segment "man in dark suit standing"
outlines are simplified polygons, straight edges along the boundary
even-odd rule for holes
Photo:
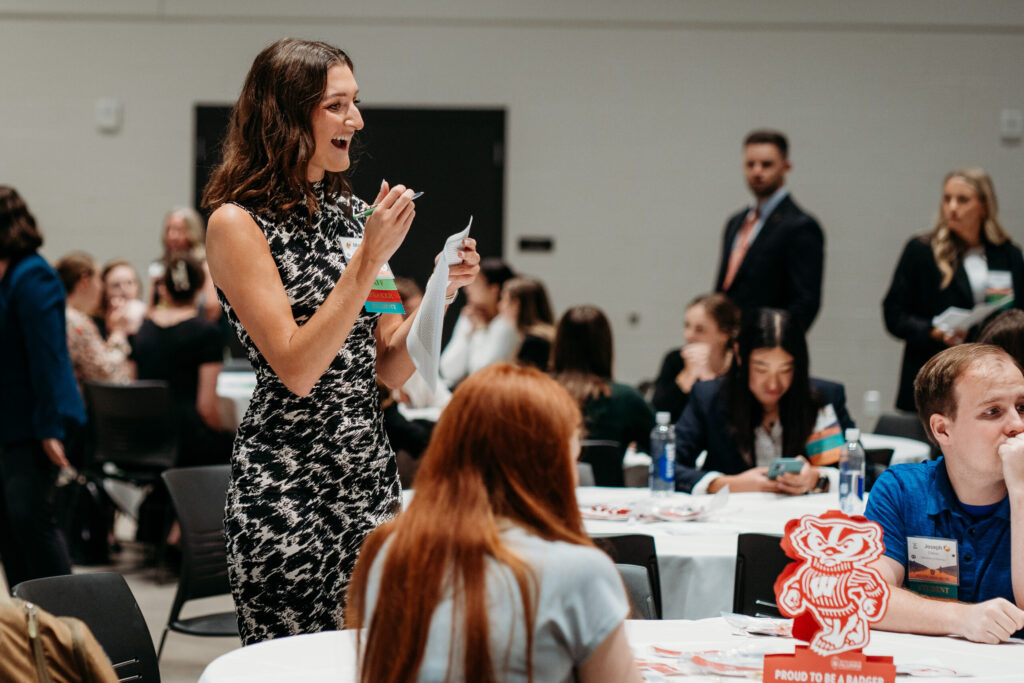
[[[720,265],[715,283],[715,291],[724,292],[743,310],[761,307],[781,308],[790,311],[806,330],[811,326],[820,308],[824,255],[824,235],[819,223],[793,201],[783,183],[791,167],[788,157],[788,141],[782,133],[770,130],[755,130],[744,140],[744,170],[746,181],[756,200],[754,206],[743,209],[728,220],[724,231]]]

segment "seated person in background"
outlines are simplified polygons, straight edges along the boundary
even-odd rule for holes
[[[63,257],[57,264],[56,269],[67,293],[65,314],[68,347],[75,375],[80,387],[85,381],[114,382],[126,383],[132,379],[131,366],[127,359],[131,351],[128,340],[127,318],[122,314],[112,316],[106,341],[101,335],[91,316],[100,304],[103,289],[98,266],[90,256],[81,252],[76,252]]]
[[[829,480],[821,467],[836,464],[843,442],[843,430],[855,426],[845,407],[845,393],[841,384],[809,377],[809,360],[804,333],[793,315],[783,310],[763,308],[745,313],[737,341],[737,356],[725,377],[694,385],[688,404],[676,426],[676,490],[694,493],[714,493],[727,484],[733,492],[764,491],[795,495],[827,490]],[[773,480],[766,476],[769,464],[779,457],[799,457],[805,461],[800,473],[786,473]],[[697,457],[706,449],[708,455],[701,469],[696,468]]]
[[[621,449],[618,460],[617,476],[610,481],[602,481],[598,463],[594,463],[598,485],[622,485],[621,462],[628,444],[636,442],[638,450],[649,451],[650,433],[655,423],[654,414],[638,391],[630,386],[612,381],[613,351],[612,333],[608,320],[600,309],[589,305],[570,307],[562,316],[557,327],[552,356],[552,371],[556,379],[579,404],[584,417],[584,438],[590,440],[610,440],[618,443]]]
[[[477,278],[463,289],[467,300],[461,311],[448,344],[441,355],[439,369],[441,377],[450,388],[473,373],[495,362],[513,360],[519,341],[515,328],[504,318],[498,315],[498,305],[502,286],[515,275],[501,259],[487,258],[480,261],[480,270]]]
[[[665,357],[654,385],[652,404],[655,410],[669,412],[673,423],[679,419],[688,400],[691,389],[696,382],[713,379],[722,375],[728,370],[732,359],[732,343],[739,329],[740,311],[723,293],[700,295],[690,302],[685,311],[683,333],[685,346],[671,350]]]
[[[966,344],[949,348],[932,357],[919,372],[914,383],[915,402],[929,437],[940,447],[943,456],[934,461],[896,466],[885,470],[872,489],[864,516],[882,525],[886,554],[873,564],[893,588],[885,617],[876,627],[885,630],[938,635],[955,634],[976,642],[999,643],[1024,627],[1024,498],[1024,374],[1008,353],[992,345]],[[918,564],[907,561],[923,554]],[[938,601],[926,595],[950,598]]]
[[[166,264],[164,276],[157,286],[160,304],[142,324],[134,340],[133,356],[140,380],[163,380],[168,382],[174,403],[179,434],[179,466],[186,466],[228,463],[230,457],[233,437],[230,432],[224,431],[216,388],[224,353],[220,332],[216,324],[199,317],[195,302],[205,280],[202,267],[189,257],[185,256]]]
[[[103,285],[103,293],[100,305],[93,319],[105,340],[108,336],[108,330],[117,318],[122,318],[128,334],[135,335],[146,313],[148,307],[141,299],[141,289],[138,275],[129,261],[121,259],[109,261],[102,269],[101,278]]]
[[[548,295],[542,282],[534,278],[526,277],[514,277],[504,283],[498,306],[499,312],[516,331],[520,342],[514,358],[521,364],[534,366],[543,371],[548,371],[552,341],[554,337],[554,319]]]
[[[359,655],[359,681],[582,681],[640,682],[623,626],[629,607],[622,582],[610,559],[594,547],[584,530],[574,492],[580,414],[569,394],[536,369],[497,364],[470,377],[455,390],[449,409],[442,414],[417,476],[416,493],[407,509],[396,519],[378,528],[365,541],[353,574],[345,610],[347,628],[366,628]]]
[[[982,330],[977,342],[983,344],[991,344],[1003,348],[1020,365],[1024,366],[1024,311],[1014,308],[1002,312],[993,318]]]

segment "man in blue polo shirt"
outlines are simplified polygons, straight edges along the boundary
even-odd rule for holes
[[[999,347],[965,343],[937,354],[919,372],[914,383],[916,407],[930,438],[941,448],[943,456],[936,461],[892,467],[880,476],[870,494],[865,516],[883,526],[886,554],[874,564],[892,588],[888,610],[878,629],[936,635],[955,634],[976,642],[999,643],[1024,627],[1024,509],[1024,375],[1014,360]]]

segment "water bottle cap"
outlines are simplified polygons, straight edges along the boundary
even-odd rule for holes
[[[848,442],[859,441],[860,433],[858,428],[849,428],[845,430],[845,441]]]
[[[656,424],[661,425],[669,425],[671,422],[671,413],[667,411],[660,411],[656,413]]]

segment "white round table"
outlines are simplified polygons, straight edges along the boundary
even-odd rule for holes
[[[222,411],[229,424],[236,428],[246,412],[256,385],[256,374],[251,371],[221,371],[217,379],[216,394],[222,401]]]
[[[355,660],[355,631],[331,631],[283,638],[241,648],[222,655],[208,665],[198,683],[354,683],[356,679]],[[896,665],[928,662],[972,675],[971,682],[1020,680],[1021,643],[983,645],[956,638],[920,636],[873,631],[866,654],[893,655]],[[721,618],[696,621],[626,621],[626,633],[637,659],[653,659],[652,644],[688,652],[735,649],[742,650],[791,652],[797,641],[787,638],[754,637],[739,635]],[[720,677],[696,675],[687,677],[686,681],[722,681]],[[962,679],[947,677],[928,677],[928,682],[953,683]]]
[[[717,616],[723,611],[731,611],[738,535],[745,532],[782,534],[787,521],[805,514],[818,514],[838,507],[837,486],[829,493],[794,497],[765,493],[731,493],[726,506],[705,521],[644,523],[585,519],[585,528],[591,535],[636,533],[651,535],[655,541],[660,577],[663,614],[666,619],[697,619]],[[649,490],[640,488],[579,487],[576,491],[579,505],[643,503],[650,500]],[[712,497],[675,493],[665,500],[670,505],[708,505]]]

